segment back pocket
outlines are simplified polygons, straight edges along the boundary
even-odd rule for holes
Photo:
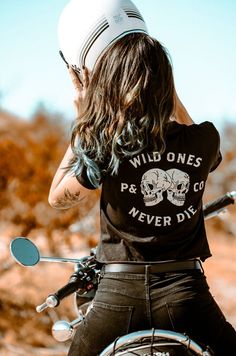
[[[84,344],[92,350],[97,350],[97,352],[100,352],[118,337],[126,334],[129,332],[132,315],[133,307],[129,306],[112,305],[106,303],[93,301],[90,309],[88,313],[85,318],[81,332],[80,336]]]

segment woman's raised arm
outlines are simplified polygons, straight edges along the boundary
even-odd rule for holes
[[[91,194],[91,190],[87,189],[80,184],[73,173],[66,170],[70,162],[73,157],[73,152],[70,144],[54,176],[50,189],[48,200],[50,205],[55,208],[60,209],[66,209],[72,207],[76,205],[82,200],[86,198]],[[80,81],[73,69],[69,66],[69,73],[71,77],[72,82],[74,86],[76,95],[74,101],[76,112],[76,117],[78,117],[80,108],[83,104],[83,101],[85,97],[87,88],[89,84],[89,73],[87,69],[83,68],[82,72],[83,76],[83,82]]]
[[[53,208],[60,209],[66,209],[77,205],[80,201],[85,199],[91,194],[91,190],[87,189],[80,184],[73,173],[69,172],[66,172],[65,168],[68,166],[70,159],[74,156],[72,151],[71,146],[69,146],[54,176],[51,186],[48,199],[49,203]]]

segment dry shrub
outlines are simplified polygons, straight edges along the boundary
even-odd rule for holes
[[[59,163],[63,156],[69,141],[68,129],[66,129],[66,124],[61,117],[55,116],[51,116],[43,110],[39,110],[29,122],[17,120],[8,116],[4,126],[4,112],[0,113],[0,132],[1,136],[0,147],[0,199],[1,203],[0,218],[1,221],[13,223],[19,227],[19,234],[26,236],[30,234],[33,229],[44,229],[46,236],[51,237],[54,230],[68,231],[69,226],[78,219],[87,214],[98,198],[96,191],[93,198],[81,208],[77,207],[64,211],[53,210],[48,203],[48,194],[52,179]]]
[[[222,130],[221,135],[221,150],[223,159],[219,167],[211,175],[210,173],[208,183],[207,185],[206,196],[210,198],[215,198],[222,194],[224,194],[229,191],[236,190],[236,155],[235,157],[236,149],[236,123],[232,122],[226,122]]]

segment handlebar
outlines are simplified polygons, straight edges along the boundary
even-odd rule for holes
[[[70,282],[61,288],[56,292],[53,294],[51,294],[49,295],[44,303],[36,307],[36,311],[39,313],[46,309],[47,307],[52,308],[57,307],[60,303],[60,301],[69,295],[73,293],[79,289],[80,287],[81,281],[77,281],[73,282]]]
[[[75,272],[71,276],[68,283],[61,288],[56,292],[54,294],[50,294],[47,298],[45,302],[40,305],[36,307],[36,311],[39,313],[48,308],[53,308],[59,305],[61,300],[68,296],[77,291],[80,295],[85,294],[95,288],[98,283],[98,275],[100,270],[96,268],[97,264],[99,263],[95,260],[95,256],[87,256],[82,258],[80,262],[77,264],[77,268]]]
[[[204,215],[205,219],[208,219],[214,216],[219,214],[227,205],[234,204],[236,199],[236,191],[231,191],[216,199],[208,203],[203,206]]]

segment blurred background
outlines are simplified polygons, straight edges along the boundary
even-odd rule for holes
[[[96,245],[99,235],[98,198],[97,192],[88,204],[64,211],[53,210],[48,204],[47,197],[52,178],[69,142],[69,133],[74,114],[72,105],[74,93],[66,68],[58,55],[57,28],[58,17],[68,0],[54,0],[28,1],[9,0],[0,2],[0,41],[1,45],[0,66],[0,287],[0,355],[65,355],[69,344],[60,344],[51,337],[51,324],[59,318],[70,319],[75,318],[70,297],[55,310],[37,314],[34,306],[42,303],[45,297],[65,284],[73,270],[73,266],[42,263],[32,268],[25,268],[16,264],[9,253],[9,243],[14,236],[26,236],[32,239],[40,249],[42,255],[80,257],[88,253],[89,249]],[[134,0],[146,21],[150,34],[160,40],[168,49],[172,59],[177,90],[181,99],[196,122],[208,120],[213,122],[221,134],[223,161],[219,168],[211,174],[204,197],[205,202],[229,191],[236,190],[236,51],[236,2],[232,0],[168,0]],[[231,323],[236,327],[236,210],[233,205],[226,213],[207,222],[207,229],[213,257],[204,264],[213,295]]]

